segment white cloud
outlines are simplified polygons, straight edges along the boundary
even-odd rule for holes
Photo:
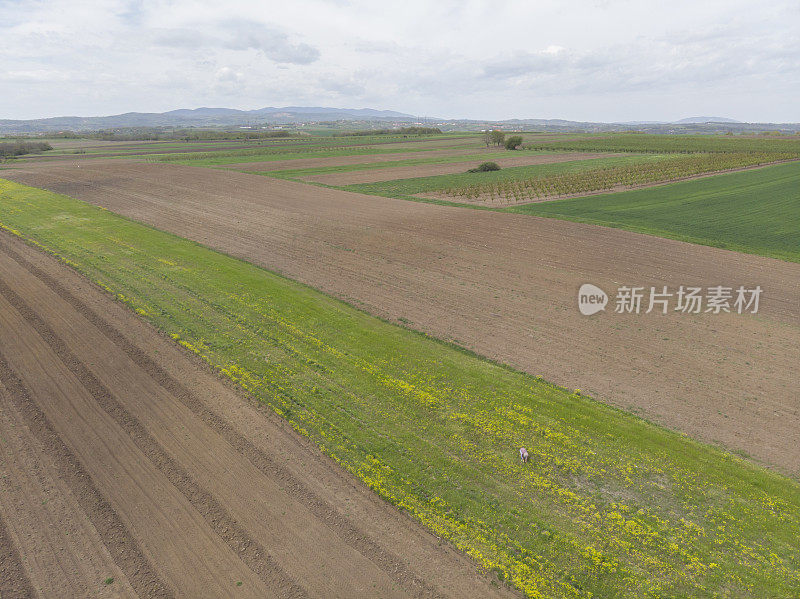
[[[225,42],[225,47],[235,50],[244,50],[253,49],[258,51],[278,63],[303,64],[308,64],[317,60],[320,54],[317,49],[308,44],[302,43],[292,43],[286,34],[272,27],[263,24],[242,20],[224,22],[222,27],[226,32],[228,38]]]
[[[244,80],[244,74],[229,67],[223,67],[218,69],[215,74],[217,81],[222,82],[229,82],[238,83]]]
[[[316,61],[319,57],[319,50],[308,44],[291,42],[287,33],[267,24],[241,20],[228,20],[213,26],[214,33],[198,28],[174,28],[153,30],[151,36],[152,43],[156,46],[161,46],[189,51],[210,50],[225,48],[238,51],[255,50],[277,63],[306,64]]]
[[[800,6],[793,0],[777,0],[755,6],[746,0],[676,0],[666,3],[607,0],[521,2],[478,0],[429,2],[421,0],[345,1],[301,0],[279,3],[250,0],[143,0],[131,1],[47,0],[12,2],[0,0],[0,34],[5,44],[0,69],[0,118],[28,118],[66,114],[91,115],[215,105],[243,108],[304,104],[385,108],[430,116],[486,118],[539,117],[597,120],[671,119],[696,114],[710,114],[747,120],[800,121],[795,99],[800,95]]]

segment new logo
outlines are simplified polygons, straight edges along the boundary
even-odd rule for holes
[[[608,302],[608,296],[603,290],[593,284],[585,283],[580,287],[578,297],[578,306],[581,314],[588,316],[592,315],[600,311],[604,310]]]

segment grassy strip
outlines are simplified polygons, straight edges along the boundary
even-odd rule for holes
[[[71,198],[0,180],[0,225],[61,257],[276,411],[377,492],[533,597],[788,597],[800,594],[800,557],[797,552],[797,531],[800,527],[800,486],[794,481],[584,397],[375,318],[309,288],[259,268]],[[519,464],[515,448],[529,447],[531,464]]]
[[[587,197],[552,201],[509,208],[507,211],[615,227],[654,235],[793,261],[800,262],[800,162],[792,162],[742,172],[732,173],[637,190]]]
[[[526,180],[530,178],[585,171],[589,169],[634,164],[641,164],[659,160],[664,158],[655,154],[644,156],[613,156],[605,158],[588,159],[557,163],[514,167],[484,173],[461,173],[360,184],[355,184],[339,187],[340,189],[361,193],[406,199],[418,200],[414,195],[422,193],[436,192],[475,185],[487,185]],[[453,202],[458,202],[459,198],[453,196]]]

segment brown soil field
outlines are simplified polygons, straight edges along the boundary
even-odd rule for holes
[[[387,319],[409,323],[414,328],[595,397],[695,437],[741,451],[793,475],[800,475],[800,402],[796,373],[800,358],[800,264],[579,223],[368,196],[234,172],[167,165],[114,163],[72,168],[33,169],[4,174],[14,180],[73,196],[285,274]],[[592,317],[581,316],[576,307],[577,289],[590,281],[614,296],[620,285],[651,287],[760,285],[764,290],[759,314],[613,314],[613,306]]]
[[[467,161],[443,164],[426,164],[410,166],[331,173],[303,177],[304,180],[337,186],[412,178],[461,173],[480,164],[480,160]],[[542,154],[523,154],[515,155],[510,152],[508,158],[491,159],[503,168],[584,160],[619,155],[606,153],[567,153],[540,155]]]
[[[5,233],[0,234],[0,526],[0,594],[3,598],[64,597],[250,597],[254,598],[285,597],[511,597],[516,595],[480,573],[475,565],[353,479],[269,411],[225,385],[197,361],[80,276],[51,258]]]

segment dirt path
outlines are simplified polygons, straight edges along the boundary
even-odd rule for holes
[[[481,160],[468,161],[442,164],[424,164],[420,165],[323,174],[304,177],[304,180],[338,186],[411,178],[433,176],[466,172],[470,168],[477,166]],[[522,154],[515,155],[510,152],[508,158],[491,159],[503,168],[585,160],[619,155],[615,154],[584,153]]]
[[[795,474],[800,474],[800,397],[795,376],[800,359],[800,265],[614,229],[522,215],[481,211],[379,198],[233,172],[163,165],[99,164],[91,168],[36,170],[12,174],[14,180],[71,195],[265,266],[323,290],[388,319],[408,321],[412,327],[567,386],[705,440],[721,443]],[[764,291],[759,315],[620,315],[607,312],[587,319],[575,308],[578,287],[587,281],[613,294],[620,285],[661,286],[761,285]]]
[[[4,233],[0,235],[0,430],[3,485],[0,489],[0,552],[3,556],[3,599],[8,596],[177,597],[414,597],[513,596],[509,591],[495,589],[474,565],[387,504],[380,501],[269,414],[225,386],[193,359],[69,270]]]

